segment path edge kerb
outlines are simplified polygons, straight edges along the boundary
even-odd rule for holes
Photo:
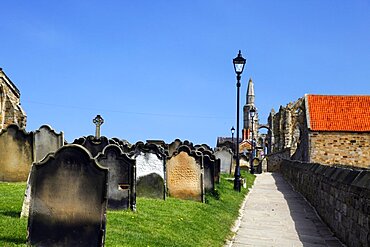
[[[232,236],[226,239],[226,241],[224,245],[224,247],[230,247],[232,246],[235,239],[237,233],[240,227],[242,218],[243,218],[244,214],[244,209],[248,200],[250,193],[253,189],[255,185],[255,183],[254,182],[251,188],[248,188],[248,192],[245,196],[242,203],[241,202],[241,206],[239,209],[239,215],[237,219],[235,221],[233,225],[230,229]]]

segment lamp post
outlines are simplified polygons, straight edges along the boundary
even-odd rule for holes
[[[250,173],[253,174],[254,174],[255,170],[254,169],[253,159],[254,159],[254,141],[254,117],[256,112],[255,108],[251,108],[249,112],[251,119],[251,133],[252,131],[251,139],[251,147],[250,164]]]
[[[235,129],[233,125],[231,129],[232,139],[232,151],[234,152],[235,151],[234,138]]]
[[[241,77],[244,67],[246,63],[246,59],[242,57],[241,51],[239,50],[237,57],[233,59],[233,63],[235,72],[237,76],[237,85],[236,83],[237,89],[237,116],[236,137],[236,164],[234,176],[234,190],[241,192],[240,170],[239,149],[239,112],[240,90],[241,82],[240,84]]]

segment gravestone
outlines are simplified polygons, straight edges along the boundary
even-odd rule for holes
[[[34,158],[34,162],[38,162],[42,160],[48,153],[53,152],[54,152],[64,145],[64,133],[62,132],[61,131],[58,135],[49,125],[42,125],[39,129],[34,132],[33,150]]]
[[[221,176],[220,178],[221,168],[221,160],[216,158],[215,156],[215,183],[218,183],[216,184],[220,183],[220,180]]]
[[[190,147],[184,145],[179,147],[177,151],[167,162],[166,168],[167,174],[167,184],[169,195],[176,198],[193,200],[197,201],[204,202],[203,165],[203,159],[201,153],[190,149]]]
[[[204,187],[206,191],[213,191],[215,188],[215,162],[216,164],[215,157],[211,154],[203,153],[204,171]]]
[[[135,177],[136,169],[135,160],[128,157],[127,154],[123,153],[119,146],[114,144],[110,144],[104,148],[102,152],[96,158],[100,164],[104,167],[109,168],[108,197],[108,207],[111,209],[129,209],[136,210],[136,198]]]
[[[46,159],[39,163],[35,163],[32,167],[30,179],[31,183],[31,193],[30,214],[28,220],[28,244],[35,246],[103,246],[104,242],[106,219],[108,169],[101,167],[86,149],[78,145],[65,145],[54,154],[48,155]]]
[[[165,199],[166,194],[165,171],[165,164],[166,156],[163,149],[157,145],[152,143],[146,143],[145,146],[142,142],[140,145],[136,145],[135,156],[137,167],[137,197],[143,197]]]
[[[91,154],[94,157],[100,153],[108,144],[109,146],[109,140],[104,136],[97,138],[94,136],[91,135],[87,137],[82,137],[73,141],[73,144],[78,144],[84,146]]]
[[[64,135],[62,131],[58,134],[48,125],[42,125],[39,129],[34,132],[33,137],[33,152],[34,162],[40,162],[44,158],[45,158],[48,153],[54,152],[64,145]],[[29,213],[29,208],[31,188],[30,185],[30,177],[28,176],[26,189],[21,212],[21,217],[28,217]]]
[[[181,140],[177,139],[176,138],[173,142],[168,145],[168,157],[171,157],[177,150],[182,144]]]
[[[33,142],[33,133],[27,133],[24,129],[20,129],[17,125],[10,125],[5,129],[0,132],[0,181],[15,182],[26,181],[28,177],[31,167],[33,160],[33,154],[32,150]]]
[[[226,173],[231,174],[232,172],[232,168],[233,154],[230,148],[224,147],[218,147],[217,149],[216,147],[214,154],[216,159],[220,159],[221,165],[220,163],[220,167],[221,173]]]

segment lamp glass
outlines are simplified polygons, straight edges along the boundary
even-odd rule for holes
[[[241,74],[243,71],[244,67],[246,63],[246,59],[242,57],[242,56],[240,49],[237,57],[233,59],[234,69],[237,74]]]

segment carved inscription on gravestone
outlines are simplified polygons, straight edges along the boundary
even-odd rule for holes
[[[183,199],[189,199],[199,201],[203,201],[203,193],[204,195],[202,180],[202,172],[201,165],[196,161],[194,157],[188,156],[190,155],[186,152],[183,151],[178,154],[174,156],[168,161],[167,166],[167,183],[170,196]]]
[[[28,220],[28,243],[33,246],[103,246],[105,233],[105,220],[107,200],[106,200],[108,176],[108,169],[99,166],[86,149],[78,145],[68,145],[61,148],[53,155],[49,155],[46,160],[33,165],[30,178],[31,184],[31,193],[30,214]]]

